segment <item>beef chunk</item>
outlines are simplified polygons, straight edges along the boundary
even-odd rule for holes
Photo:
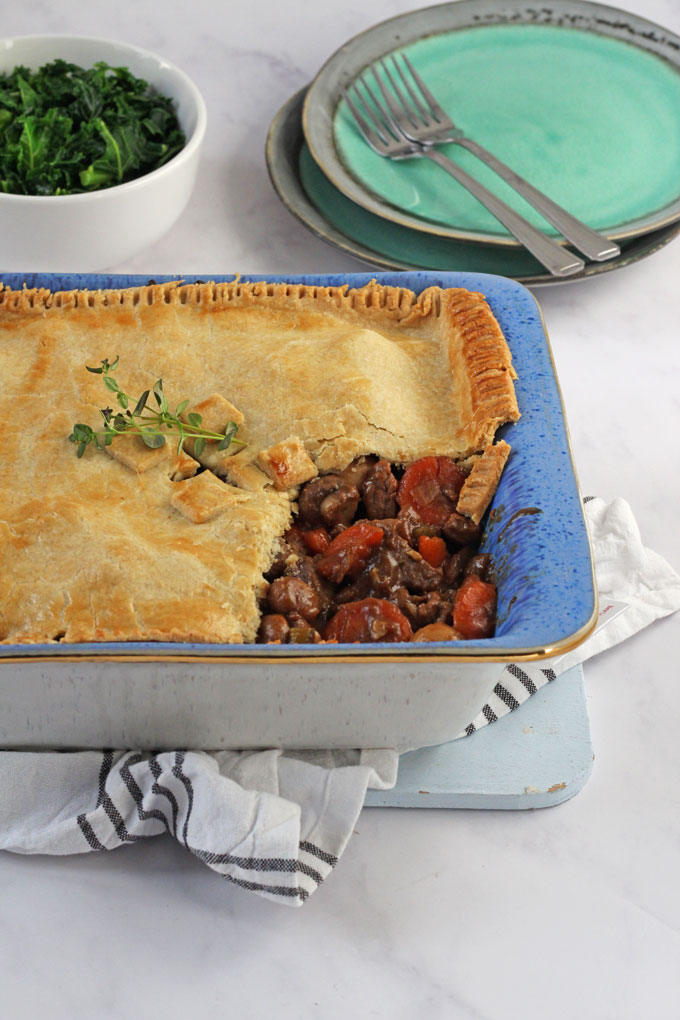
[[[367,517],[375,519],[394,518],[397,512],[396,495],[398,487],[397,480],[392,472],[390,464],[387,460],[381,459],[374,465],[370,469],[360,486],[360,492],[366,512]]]
[[[446,597],[439,592],[433,591],[423,595],[414,595],[409,593],[404,589],[400,589],[395,593],[394,600],[401,610],[408,617],[414,631],[431,624],[444,622],[450,620],[452,608],[452,600]]]
[[[466,567],[473,555],[472,547],[468,546],[464,547],[446,559],[443,565],[443,582],[446,588],[453,589],[458,587],[464,575]]]
[[[421,593],[438,589],[442,581],[442,570],[431,566],[412,548],[399,532],[397,520],[369,522],[381,527],[384,533],[383,541],[370,556],[363,571],[350,585],[342,589],[337,598],[338,603],[359,600],[366,597],[390,598],[397,589],[403,588],[412,593]]]
[[[470,518],[464,516],[454,511],[447,519],[442,528],[442,533],[444,537],[448,542],[461,546],[478,544],[481,536],[481,527],[473,522]]]

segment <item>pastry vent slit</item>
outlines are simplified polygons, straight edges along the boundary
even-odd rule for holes
[[[187,476],[179,472],[168,472],[167,476],[171,483],[177,484],[188,481]],[[194,473],[188,477],[195,478],[197,477],[208,469],[206,465],[200,465]],[[217,475],[217,471],[212,473]]]

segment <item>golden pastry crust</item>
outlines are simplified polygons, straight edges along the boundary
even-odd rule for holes
[[[468,456],[488,446],[499,424],[518,419],[510,351],[482,295],[430,288],[417,297],[410,291],[371,284],[359,290],[234,281],[226,284],[166,284],[116,291],[0,290],[0,421],[4,446],[0,475],[0,642],[132,640],[253,641],[259,620],[258,601],[278,539],[290,523],[292,490],[278,491],[257,464],[262,453],[295,436],[316,472],[340,470],[358,455],[374,453],[400,464],[425,455]],[[207,443],[198,475],[188,454],[173,458],[172,437],[161,451],[121,450],[130,438],[115,439],[111,457],[90,448],[80,460],[67,438],[76,420],[95,425],[105,397],[100,378],[84,368],[118,355],[117,377],[125,391],[136,396],[161,376],[171,408],[186,398],[203,407],[228,406],[244,415],[237,437],[248,445],[222,457]]]
[[[277,489],[287,489],[299,486],[317,476],[319,472],[314,462],[306,451],[303,443],[298,436],[293,436],[259,453],[257,457],[257,464],[267,475]]]

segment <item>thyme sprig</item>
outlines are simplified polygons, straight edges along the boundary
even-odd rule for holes
[[[89,372],[103,376],[103,383],[110,392],[115,394],[119,410],[115,411],[109,407],[99,410],[104,422],[104,428],[98,431],[83,423],[75,423],[68,440],[77,444],[77,457],[82,457],[88,445],[93,444],[99,449],[110,446],[114,438],[121,435],[139,435],[145,445],[153,449],[160,448],[166,443],[166,431],[174,431],[179,434],[177,452],[180,453],[187,439],[194,440],[193,452],[197,457],[202,453],[208,440],[218,442],[217,450],[225,450],[231,445],[246,446],[244,442],[234,438],[238,428],[234,421],[229,421],[223,434],[202,428],[202,416],[195,412],[187,413],[185,422],[181,417],[191,401],[183,399],[171,413],[163,387],[162,379],[158,379],[151,390],[145,390],[134,404],[134,409],[130,410],[133,399],[122,390],[112,373],[119,364],[119,356],[111,362],[105,357],[99,367],[84,366]],[[149,403],[152,394],[156,407]]]

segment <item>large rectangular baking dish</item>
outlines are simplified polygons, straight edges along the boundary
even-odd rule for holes
[[[514,450],[490,510],[482,548],[494,557],[499,592],[498,633],[487,640],[414,644],[271,646],[144,642],[34,645],[0,645],[0,746],[173,748],[300,747],[411,747],[438,743],[456,736],[483,706],[508,662],[545,660],[578,645],[595,626],[597,607],[591,551],[554,364],[540,310],[530,291],[505,277],[463,273],[412,272],[400,273],[266,277],[306,285],[359,287],[376,278],[382,284],[420,291],[429,286],[463,287],[484,293],[509,342],[518,376],[516,387],[521,416],[518,423],[500,430]],[[123,288],[148,284],[147,276],[1,274],[0,279],[7,287],[44,287],[54,290]],[[154,282],[179,279],[194,283],[195,278],[159,276]],[[231,275],[209,277],[217,281],[233,279]]]

